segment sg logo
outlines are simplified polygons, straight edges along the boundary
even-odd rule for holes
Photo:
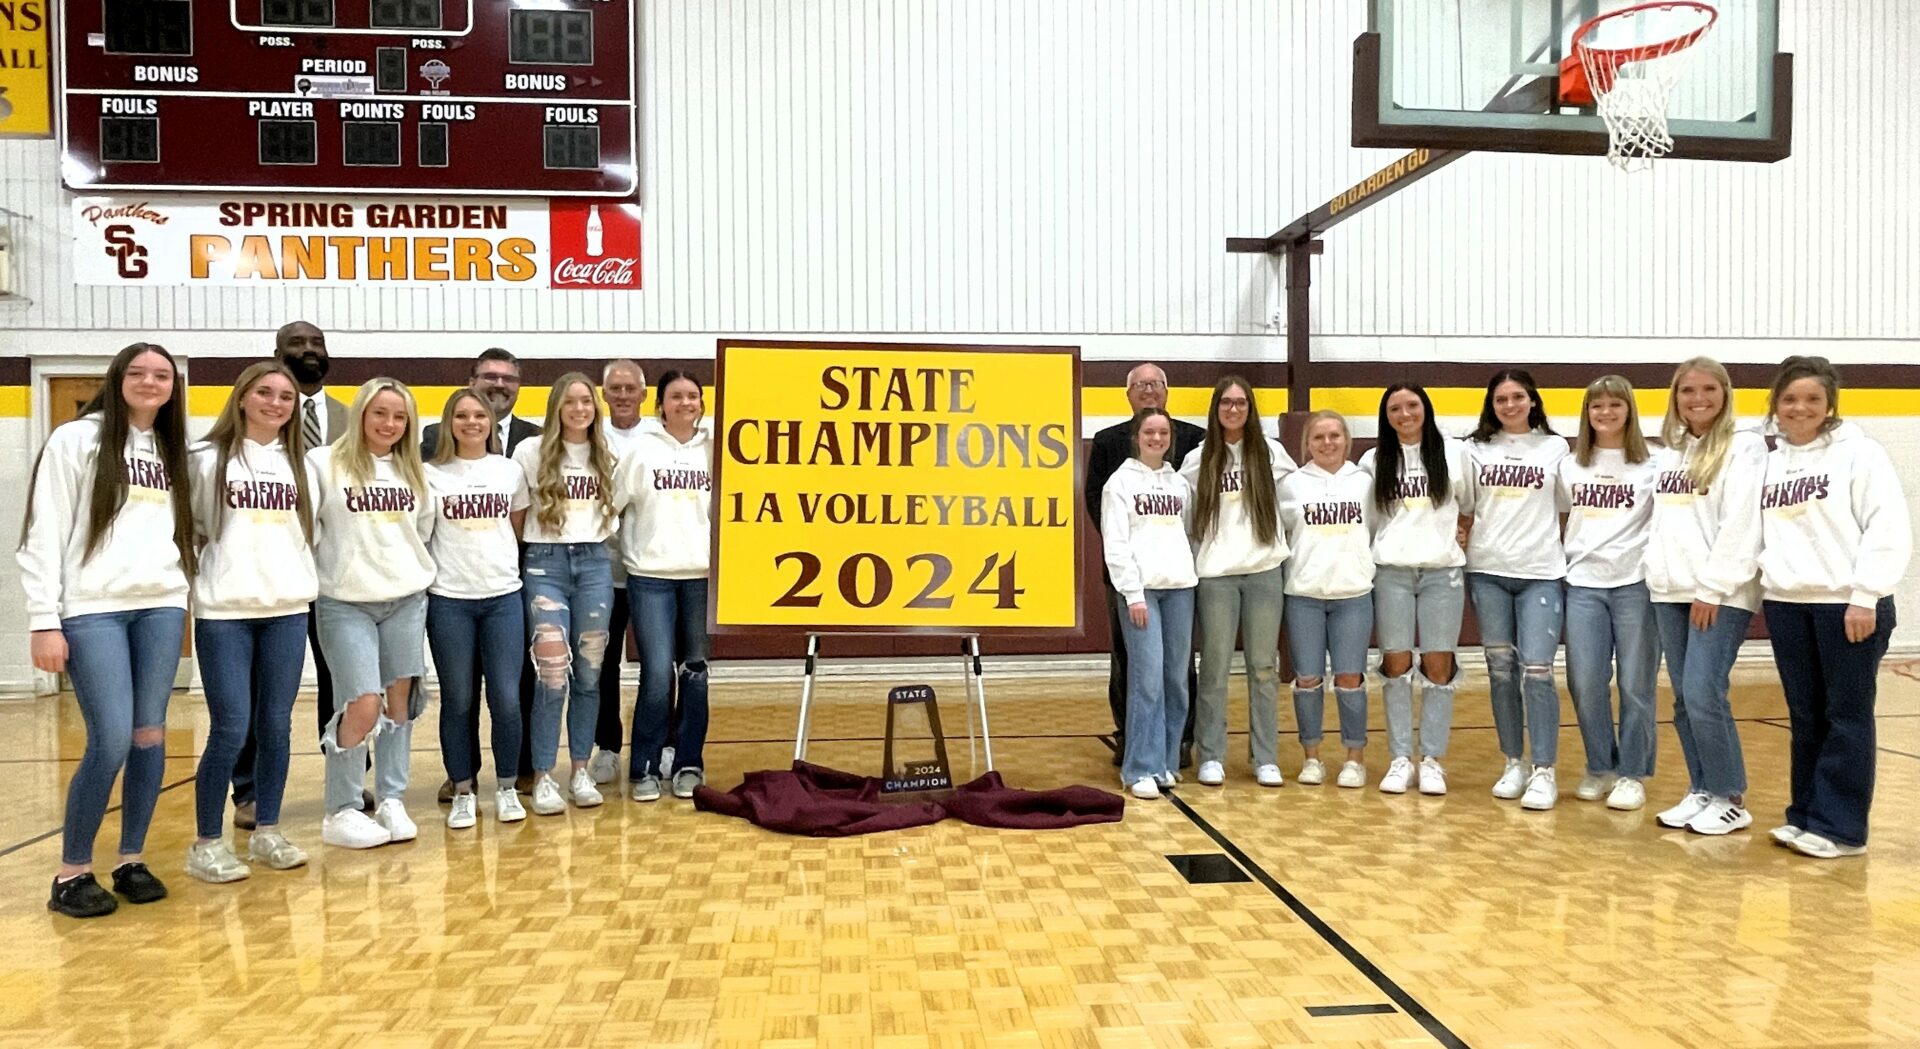
[[[118,272],[123,279],[142,279],[149,274],[149,264],[145,261],[148,251],[133,238],[133,227],[125,224],[115,224],[107,227],[103,232],[108,245],[103,249],[106,254],[115,258]]]

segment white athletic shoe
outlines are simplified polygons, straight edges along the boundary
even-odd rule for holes
[[[1162,772],[1156,774],[1152,777],[1161,790],[1172,789],[1180,780],[1179,774],[1172,772]]]
[[[1715,835],[1724,835],[1746,828],[1752,823],[1752,815],[1742,807],[1733,803],[1730,799],[1716,796],[1712,798],[1707,806],[1686,824],[1686,829],[1702,834]]]
[[[676,754],[674,746],[663,746],[661,754],[661,777],[672,776]]]
[[[570,786],[570,792],[574,806],[582,808],[589,808],[601,805],[605,798],[597,788],[595,778],[589,769],[582,769],[573,774]]]
[[[496,819],[502,823],[520,822],[526,818],[527,813],[520,799],[518,790],[510,785],[496,790]]]
[[[593,755],[588,764],[587,768],[591,775],[593,783],[600,785],[612,783],[618,779],[619,769],[619,753],[602,749]]]
[[[249,841],[248,853],[250,860],[264,863],[270,868],[276,870],[289,870],[304,866],[309,860],[307,852],[290,843],[275,827],[255,831]]]
[[[1664,826],[1672,828],[1684,828],[1711,803],[1711,796],[1702,792],[1692,792],[1685,796],[1678,804],[1657,814],[1656,821]]]
[[[1415,775],[1415,768],[1409,757],[1395,757],[1391,762],[1389,768],[1379,784],[1379,790],[1384,793],[1395,794],[1403,794],[1408,790]]]
[[[1283,785],[1284,778],[1280,768],[1274,764],[1264,764],[1255,769],[1255,775],[1257,784],[1268,787],[1278,787]]]
[[[1342,788],[1359,788],[1365,786],[1366,776],[1366,771],[1363,764],[1356,761],[1349,760],[1344,762],[1340,771],[1336,778],[1336,785]]]
[[[566,809],[566,803],[557,784],[549,773],[539,773],[536,779],[532,795],[532,808],[535,813],[541,815],[553,815],[563,813]]]
[[[1325,773],[1324,765],[1319,758],[1309,758],[1304,761],[1301,771],[1296,778],[1297,782],[1303,785],[1316,786],[1324,783]]]
[[[1624,777],[1617,780],[1607,798],[1606,804],[1609,809],[1623,811],[1631,811],[1641,809],[1645,803],[1645,790],[1643,785],[1638,779]]]
[[[1529,810],[1542,811],[1551,809],[1556,805],[1558,793],[1555,768],[1547,766],[1536,766],[1528,778],[1526,788],[1521,801],[1522,807]]]
[[[1575,795],[1577,799],[1584,801],[1595,801],[1610,794],[1618,779],[1614,773],[1587,773],[1576,789]]]
[[[1429,755],[1423,759],[1419,767],[1418,781],[1420,794],[1434,796],[1444,796],[1447,792],[1446,772],[1440,762]]]
[[[661,791],[662,785],[659,776],[644,775],[638,779],[630,781],[630,796],[634,802],[651,802],[658,801],[662,796]]]
[[[1510,800],[1520,797],[1524,790],[1527,782],[1527,773],[1523,762],[1516,758],[1508,758],[1504,770],[1492,789],[1493,797],[1504,800]]]
[[[347,848],[360,849],[372,848],[389,843],[392,833],[386,828],[357,808],[344,808],[325,816],[322,826],[322,841],[326,844]]]
[[[1161,797],[1161,791],[1154,777],[1142,777],[1134,782],[1130,788],[1130,792],[1135,798],[1145,800],[1153,800]]]
[[[1806,833],[1802,828],[1789,824],[1773,828],[1769,833],[1769,837],[1774,843],[1783,847],[1791,847],[1793,841]]]
[[[1201,785],[1218,786],[1224,782],[1224,769],[1222,763],[1217,761],[1208,761],[1202,763],[1197,773],[1197,780]]]
[[[401,800],[397,798],[389,798],[381,801],[376,809],[375,820],[390,833],[390,842],[398,843],[412,840],[417,837],[418,827],[410,818]]]
[[[477,822],[477,796],[471,792],[457,792],[451,801],[451,806],[446,819],[446,826],[450,829],[458,830],[472,828]]]
[[[205,882],[217,884],[233,882],[249,878],[251,869],[235,855],[229,845],[223,840],[190,844],[185,870],[190,876]]]
[[[1803,832],[1793,840],[1789,847],[1793,850],[1809,857],[1827,859],[1862,855],[1867,851],[1865,846],[1845,846],[1817,834],[1809,832]]]

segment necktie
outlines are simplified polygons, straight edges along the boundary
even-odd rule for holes
[[[305,399],[302,426],[302,434],[304,442],[308,448],[320,447],[322,443],[320,424],[316,410],[316,398]]]

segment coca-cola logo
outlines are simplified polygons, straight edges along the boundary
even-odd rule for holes
[[[633,284],[633,275],[638,263],[638,259],[609,257],[581,263],[570,256],[556,261],[553,267],[552,280],[555,285],[569,285],[611,287],[627,287]]]

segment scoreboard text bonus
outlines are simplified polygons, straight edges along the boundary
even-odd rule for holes
[[[632,196],[638,187],[635,148],[634,0],[71,0],[60,28],[62,174],[69,188],[269,190]]]

